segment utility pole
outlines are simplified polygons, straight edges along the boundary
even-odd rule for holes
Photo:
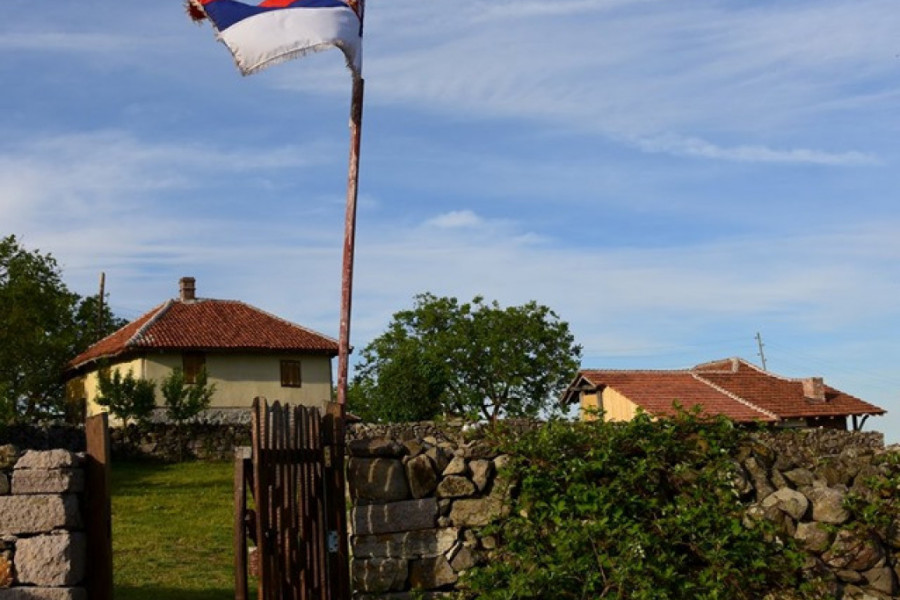
[[[759,332],[756,333],[756,338],[758,345],[758,354],[761,360],[762,367],[765,372],[767,369],[766,365],[766,361],[763,349],[764,345],[761,336]]]
[[[102,339],[104,316],[104,306],[105,284],[105,272],[101,272],[100,277],[98,303],[98,311],[95,335],[96,340]]]

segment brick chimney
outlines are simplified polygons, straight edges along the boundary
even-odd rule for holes
[[[802,380],[804,397],[809,400],[820,402],[826,401],[824,381],[822,377],[810,377]]]
[[[186,302],[195,300],[195,277],[182,277],[179,282],[180,292],[180,299],[182,302]]]

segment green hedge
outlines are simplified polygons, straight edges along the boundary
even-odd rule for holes
[[[579,599],[610,598],[653,600],[678,599],[759,599],[774,591],[778,598],[819,598],[813,582],[802,581],[803,556],[767,522],[746,523],[745,509],[733,484],[737,466],[732,457],[746,434],[724,420],[704,421],[693,415],[655,422],[643,414],[630,422],[621,424],[553,422],[529,432],[499,433],[496,441],[512,457],[510,476],[519,481],[510,517],[494,527],[501,544],[485,567],[475,570],[466,580],[467,596],[491,600],[538,598]]]

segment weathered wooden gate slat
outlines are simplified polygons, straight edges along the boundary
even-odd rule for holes
[[[236,455],[235,481],[235,566],[236,600],[247,600],[247,516],[250,515],[257,545],[258,600],[346,600],[350,598],[346,529],[343,462],[343,409],[333,404],[324,416],[315,408],[274,403],[270,406],[261,398],[253,403],[250,458]],[[249,511],[246,492],[251,488],[256,511]]]
[[[86,419],[85,425],[86,447],[86,485],[85,496],[87,521],[86,526],[88,553],[92,566],[87,572],[86,586],[91,600],[110,600],[113,596],[113,573],[110,486],[110,464],[111,456],[107,413],[102,413]]]

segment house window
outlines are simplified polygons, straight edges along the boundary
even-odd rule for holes
[[[301,365],[300,361],[292,360],[281,360],[281,383],[282,387],[301,387]]]
[[[205,366],[205,354],[199,352],[183,353],[183,364],[184,382],[188,384],[195,384],[201,371]]]

